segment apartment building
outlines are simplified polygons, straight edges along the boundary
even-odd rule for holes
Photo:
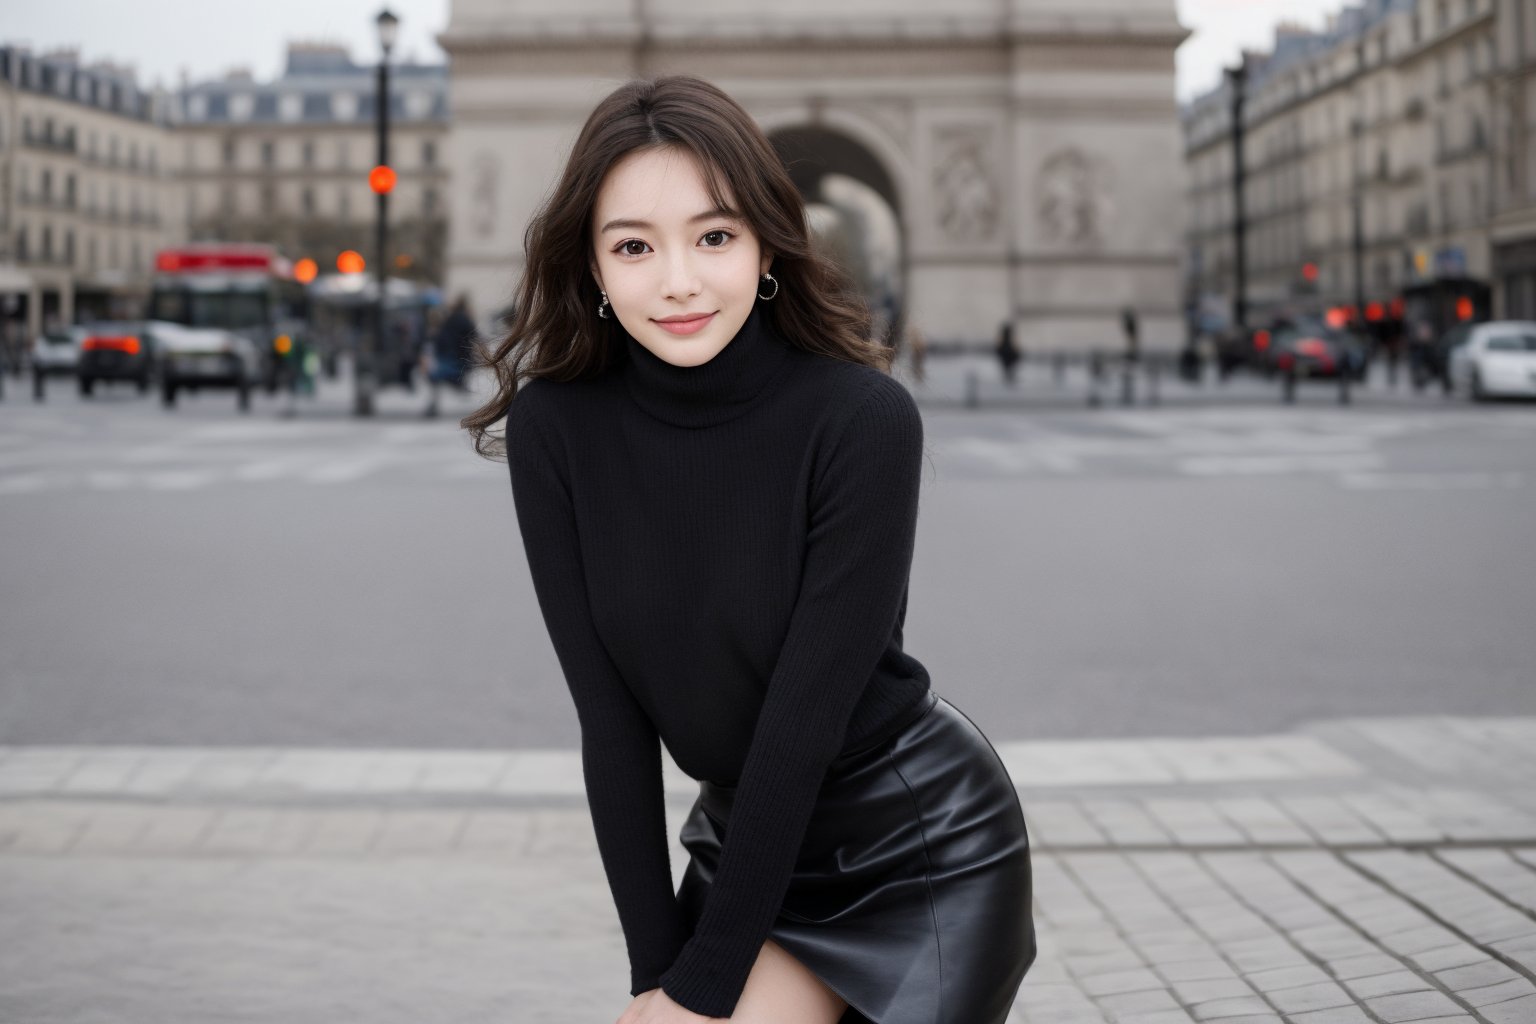
[[[175,201],[176,181],[170,141],[171,94],[136,87],[131,71],[102,62],[82,67],[76,51],[64,50],[36,56],[23,47],[0,46],[0,330],[13,345],[37,332],[46,320],[69,323],[79,315],[108,316],[120,314],[131,300],[136,281],[149,272],[156,249],[185,236]]]
[[[236,70],[220,79],[181,87],[175,139],[182,216],[192,240],[257,240],[271,242],[292,258],[311,257],[324,269],[334,269],[337,254],[351,248],[373,259],[376,198],[368,186],[368,173],[377,162],[376,64],[355,64],[343,46],[303,42],[289,44],[283,75],[269,82],[256,82],[248,71]],[[448,129],[448,70],[445,64],[393,63],[390,70],[390,164],[399,177],[389,200],[393,275],[440,281],[447,224],[445,141]]]
[[[1243,84],[1245,256],[1250,321],[1298,304],[1385,308],[1407,287],[1443,278],[1495,283],[1491,244],[1494,92],[1508,62],[1497,43],[1519,0],[1369,0],[1339,12],[1321,32],[1286,25],[1277,30],[1271,52],[1245,54]],[[1228,311],[1235,288],[1235,220],[1232,112],[1236,83],[1231,77],[1183,108],[1189,193],[1185,282],[1191,302]]]

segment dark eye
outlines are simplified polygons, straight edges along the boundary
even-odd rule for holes
[[[731,236],[729,232],[722,230],[715,230],[704,234],[703,239],[706,244],[712,247],[722,246],[728,241]]]
[[[626,255],[634,256],[643,255],[645,250],[649,248],[647,244],[642,241],[636,240],[631,240],[621,243],[620,249]],[[633,247],[640,247],[638,251]]]

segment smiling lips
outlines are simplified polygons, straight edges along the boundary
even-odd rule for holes
[[[653,322],[669,332],[678,335],[690,335],[699,331],[713,320],[715,313],[683,314],[671,316],[661,319],[653,319]]]

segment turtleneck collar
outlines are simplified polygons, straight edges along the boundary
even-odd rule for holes
[[[695,366],[676,366],[660,358],[623,331],[628,358],[622,369],[626,387],[634,401],[651,416],[680,427],[703,427],[731,420],[745,412],[765,395],[787,363],[790,347],[770,327],[760,306],[755,306],[735,336],[708,362]]]

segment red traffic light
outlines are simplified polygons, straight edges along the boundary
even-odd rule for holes
[[[369,172],[369,186],[374,193],[383,195],[392,192],[396,182],[396,173],[387,165],[377,165]]]
[[[1314,282],[1318,279],[1319,272],[1317,264],[1313,262],[1305,262],[1302,268],[1302,275],[1305,281],[1309,282]]]

